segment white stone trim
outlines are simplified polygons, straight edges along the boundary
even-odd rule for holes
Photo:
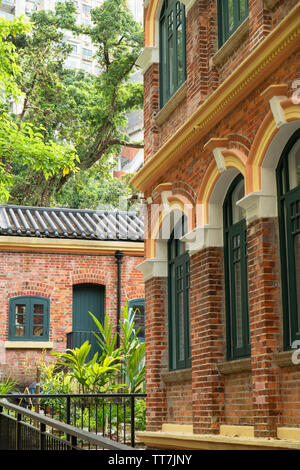
[[[139,56],[135,64],[142,68],[142,74],[144,74],[153,63],[159,63],[159,51],[158,47],[148,46],[144,48],[142,52]]]
[[[223,150],[226,150],[223,148],[215,148],[213,149],[213,153],[219,172],[221,173],[225,171],[226,170],[226,166],[224,157],[222,153]]]
[[[286,119],[284,113],[284,112],[281,106],[280,101],[281,101],[287,98],[285,97],[273,96],[269,101],[270,106],[273,117],[276,124],[277,128],[279,128],[283,125],[286,124]]]
[[[151,258],[149,258],[144,261],[135,267],[143,274],[143,278],[144,282],[154,277],[167,277],[168,275],[168,264],[167,259]]]
[[[212,247],[223,247],[223,231],[222,227],[218,226],[213,226],[207,225],[196,227],[195,229],[181,237],[181,241],[185,241],[187,245],[187,249],[191,255],[202,250],[202,249]]]
[[[277,197],[274,195],[264,193],[261,191],[257,192],[251,193],[242,198],[241,200],[237,201],[237,205],[241,207],[246,210],[246,217],[247,223],[249,223],[256,219],[273,217],[277,217]]]

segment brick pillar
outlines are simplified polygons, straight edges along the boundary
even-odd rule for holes
[[[266,8],[264,0],[249,0],[248,9],[249,7],[249,45],[250,51],[260,44],[263,39],[271,32],[272,28],[272,21],[271,12]]]
[[[146,405],[146,419],[148,431],[154,431],[161,430],[162,423],[166,421],[167,412],[165,388],[161,378],[161,371],[167,367],[167,335],[166,330],[167,278],[159,277],[154,277],[145,282],[145,295],[146,303],[145,307],[147,328],[146,333],[147,337],[146,344],[146,390],[147,394]]]
[[[190,263],[191,281],[190,296],[190,314],[191,336],[192,366],[193,419],[194,433],[218,433],[220,421],[224,411],[224,378],[217,372],[216,364],[223,361],[224,355],[223,349],[224,341],[223,302],[223,248],[208,248],[191,256]]]
[[[154,153],[158,150],[159,142],[159,129],[155,122],[155,116],[159,110],[159,65],[155,63],[149,67],[144,76],[144,149],[144,156],[145,162],[154,155]]]
[[[277,427],[279,423],[280,405],[280,393],[278,377],[278,368],[274,362],[273,356],[282,342],[280,324],[280,299],[279,280],[278,239],[276,233],[277,219],[259,219],[250,224],[248,228],[248,280],[251,353],[254,417],[255,433],[256,437],[275,437]]]

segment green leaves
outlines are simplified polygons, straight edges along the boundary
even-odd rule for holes
[[[123,320],[119,322],[120,326],[120,335],[119,333],[120,344],[119,348],[115,348],[117,337],[117,333],[113,334],[113,324],[109,321],[109,317],[106,313],[103,327],[94,315],[90,313],[101,335],[94,334],[102,352],[102,358],[108,355],[116,360],[118,358],[121,372],[122,379],[128,393],[136,393],[145,387],[145,343],[141,342],[137,335],[140,330],[135,330],[133,309],[128,310],[127,306],[123,307]]]
[[[18,62],[18,56],[14,44],[8,40],[10,37],[14,37],[18,34],[30,31],[31,26],[29,22],[23,18],[15,18],[11,21],[6,19],[7,18],[0,17],[0,90],[0,95],[4,99],[11,94],[16,99],[21,96],[21,91],[16,82],[16,78],[21,75],[22,70]]]
[[[101,362],[97,362],[98,355],[97,351],[90,361],[86,361],[92,345],[87,341],[82,344],[80,348],[71,349],[64,353],[53,353],[53,355],[57,356],[61,359],[56,363],[65,366],[70,370],[69,374],[82,386],[83,393],[91,392],[92,393],[96,392],[100,393],[105,391],[105,386],[109,384],[111,373],[118,371],[119,366],[115,364],[116,358],[106,357]]]

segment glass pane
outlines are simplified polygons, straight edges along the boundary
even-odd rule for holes
[[[300,233],[298,233],[294,238],[294,250],[295,262],[296,288],[297,302],[298,322],[298,332],[300,332]]]
[[[25,336],[25,331],[26,311],[26,305],[24,304],[18,304],[16,305],[15,314],[15,336]]]
[[[289,180],[290,190],[295,188],[300,185],[300,138],[294,145],[290,151],[288,157],[289,176]]]
[[[242,300],[241,277],[241,271],[240,262],[236,262],[234,266],[235,286],[235,290],[236,324],[236,346],[240,348],[243,344],[242,331]]]
[[[239,3],[240,4],[239,19],[241,21],[245,19],[247,15],[247,5],[248,1],[246,0],[240,0]]]
[[[162,98],[163,102],[162,104],[165,102],[166,98],[166,88],[167,81],[166,79],[167,75],[167,71],[166,50],[166,33],[165,28],[166,30],[166,26],[165,19],[164,21],[161,28],[161,43],[162,47],[161,48],[160,65],[162,68],[161,75],[163,79],[162,84],[160,85],[162,88]]]
[[[234,0],[228,0],[228,29],[230,35],[233,32],[234,28]]]
[[[231,198],[232,208],[232,222],[233,224],[243,219],[246,215],[245,210],[236,204],[239,200],[243,198],[245,193],[244,190],[244,179],[242,179],[237,185],[233,191],[232,194]]]
[[[43,316],[44,312],[44,305],[40,304],[34,304],[33,313],[36,314],[42,314]]]
[[[43,326],[34,326],[33,329],[33,336],[43,336],[44,334],[44,330]]]
[[[42,304],[34,304],[33,309],[33,336],[43,336],[44,334],[44,326],[43,328],[44,320],[44,305]]]
[[[174,85],[173,72],[174,51],[173,42],[173,38],[172,35],[168,42],[168,49],[169,67],[169,86],[170,94],[173,94]]]
[[[179,360],[183,360],[185,356],[184,352],[185,348],[184,339],[184,294],[185,293],[181,292],[178,297],[178,316],[179,336]]]

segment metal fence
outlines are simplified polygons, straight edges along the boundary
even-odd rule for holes
[[[0,450],[13,448],[32,449],[28,445],[35,449],[42,445],[48,449],[66,449],[78,446],[78,438],[82,448],[99,447],[102,441],[111,447],[105,447],[118,449],[124,445],[132,448],[136,447],[135,436],[135,431],[143,426],[143,412],[140,414],[140,407],[143,411],[143,401],[146,395],[142,394],[81,394],[75,395],[17,394],[12,395],[1,395],[0,406]]]

